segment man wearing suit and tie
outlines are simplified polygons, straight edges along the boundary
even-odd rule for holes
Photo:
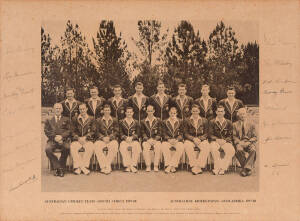
[[[142,83],[141,82],[137,82],[135,86],[136,93],[128,99],[128,106],[132,107],[134,112],[133,118],[138,121],[139,125],[141,121],[141,120],[145,119],[147,114],[146,113],[146,107],[149,101],[149,98],[143,94],[143,90],[144,88]]]
[[[224,118],[225,111],[223,105],[218,105],[216,113],[217,117],[209,122],[209,136],[211,143],[210,142],[212,157],[213,155],[214,165],[213,175],[223,175],[228,168],[230,164],[235,153],[235,150],[232,144],[232,130],[233,130],[231,121]],[[221,158],[221,154],[225,156]]]
[[[104,115],[96,120],[95,122],[96,128],[96,141],[94,144],[94,150],[101,169],[101,173],[108,174],[112,172],[111,166],[112,160],[114,159],[117,154],[118,150],[118,141],[117,143],[119,129],[118,128],[118,123],[117,119],[111,117],[111,109],[110,105],[106,104],[105,103],[103,110]],[[103,151],[104,147],[108,149],[107,155],[105,155]]]
[[[90,163],[90,160],[94,150],[94,145],[93,143],[95,131],[94,118],[87,114],[87,107],[85,103],[79,105],[79,109],[80,113],[79,115],[74,117],[72,120],[71,128],[72,142],[70,146],[70,150],[73,161],[74,172],[77,176],[83,172],[87,176],[90,172],[88,168]],[[84,156],[80,157],[79,150],[83,148],[84,150],[83,155]]]
[[[74,116],[78,116],[79,112],[79,104],[81,104],[82,103],[76,100],[75,101],[74,94],[74,89],[72,88],[67,88],[66,91],[66,100],[65,100],[61,102],[63,109],[62,115],[69,118],[70,122]]]
[[[102,116],[103,114],[103,107],[105,100],[103,97],[99,97],[98,94],[99,94],[98,89],[98,88],[94,86],[90,88],[90,92],[91,98],[85,100],[85,102],[87,105],[88,110],[87,113],[88,115],[93,116],[94,119],[96,119]]]
[[[184,151],[183,137],[183,133],[184,127],[183,122],[181,119],[177,118],[177,111],[175,107],[171,107],[169,111],[169,118],[163,122],[162,134],[163,134],[162,150],[164,158],[165,164],[165,172],[168,173],[172,172],[172,173],[176,172],[176,168],[178,167],[179,161]],[[175,150],[175,152],[172,157],[171,155],[171,150],[172,146]]]
[[[199,114],[201,109],[195,103],[192,107],[192,116],[185,120],[184,135],[186,139],[184,143],[186,152],[189,159],[189,163],[192,168],[192,172],[194,175],[202,173],[202,169],[206,166],[208,156],[210,152],[210,146],[208,142],[208,122],[206,118],[202,118]],[[194,148],[197,147],[200,151],[198,158],[196,157]]]
[[[122,89],[120,85],[115,85],[113,88],[114,97],[112,97],[108,99],[108,103],[111,107],[111,113],[112,117],[116,118],[118,121],[119,122],[120,120],[125,118],[125,107],[127,106],[128,100],[122,97]]]
[[[62,177],[64,176],[64,169],[66,165],[66,161],[69,153],[69,143],[67,140],[70,134],[70,123],[69,118],[61,116],[62,111],[62,107],[61,103],[57,103],[53,105],[55,116],[50,119],[45,120],[44,130],[45,134],[48,138],[46,149],[46,154],[49,159],[52,166],[54,170],[54,175]],[[61,152],[60,160],[55,156],[53,152],[56,149],[59,149]]]
[[[151,162],[150,153],[151,147],[153,147],[154,153],[154,171],[158,173],[158,165],[160,160],[161,150],[161,129],[162,123],[160,119],[155,117],[154,115],[155,111],[153,106],[151,104],[147,106],[147,117],[143,120],[141,122],[141,132],[143,140],[142,147],[143,145],[143,153],[145,161],[146,167],[146,172],[150,172],[151,170]]]
[[[178,89],[178,96],[174,97],[172,100],[172,106],[175,106],[178,112],[178,116],[181,120],[185,120],[186,118],[190,117],[191,113],[191,109],[193,102],[193,98],[186,95],[187,90],[186,89],[186,85],[184,84],[179,84]]]
[[[123,164],[125,168],[125,172],[131,172],[136,173],[137,171],[137,164],[141,151],[141,147],[139,142],[140,132],[140,126],[137,120],[133,119],[133,107],[127,106],[125,111],[126,117],[122,120],[121,120],[119,124],[120,136],[121,143],[120,144],[120,150],[123,160]],[[131,151],[127,149],[131,146]]]
[[[238,120],[237,116],[237,112],[240,108],[244,107],[243,102],[240,100],[235,98],[236,92],[234,87],[229,87],[227,91],[227,98],[223,99],[219,101],[219,105],[221,105],[225,107],[225,118],[231,120],[229,121],[234,122]]]
[[[200,116],[206,118],[208,121],[216,117],[215,114],[217,103],[216,99],[209,96],[210,87],[207,85],[203,85],[201,91],[202,96],[199,98],[195,100],[195,104],[196,104],[199,106],[200,110]]]
[[[244,176],[249,176],[251,175],[251,171],[254,166],[255,161],[256,157],[256,146],[257,138],[256,134],[255,125],[248,120],[247,119],[247,112],[245,108],[240,108],[237,113],[239,118],[239,120],[234,123],[233,124],[233,138],[234,144],[236,148],[236,157],[240,163],[242,167],[241,176],[246,177]],[[246,153],[249,153],[248,157],[245,156]]]
[[[159,81],[157,87],[157,89],[158,93],[151,96],[149,100],[149,103],[154,107],[155,111],[154,116],[158,118],[162,121],[168,118],[169,117],[168,113],[169,111],[171,98],[169,95],[165,94],[165,86],[163,82],[161,81]]]

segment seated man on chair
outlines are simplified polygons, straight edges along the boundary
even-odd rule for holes
[[[76,117],[73,118],[72,123],[71,129],[72,135],[72,142],[70,148],[71,155],[73,159],[73,164],[74,172],[77,176],[83,172],[87,176],[90,172],[88,168],[90,163],[90,160],[93,154],[94,148],[93,139],[94,141],[94,134],[95,130],[93,117],[87,114],[87,107],[85,103],[79,105],[79,110],[80,114]],[[79,151],[84,150],[82,158],[80,155]]]
[[[208,141],[208,121],[200,116],[200,111],[199,106],[194,104],[192,107],[192,116],[185,121],[184,135],[186,139],[184,143],[186,152],[189,159],[189,163],[192,168],[192,172],[194,175],[202,173],[202,169],[206,166],[208,155],[210,152],[210,147]],[[198,158],[196,158],[194,147],[199,148],[200,152]]]
[[[126,117],[122,120],[121,120],[119,125],[120,131],[120,137],[121,141],[120,146],[120,150],[123,160],[123,164],[125,168],[125,172],[131,172],[136,173],[137,171],[137,163],[140,156],[141,151],[141,147],[139,142],[140,132],[140,127],[138,121],[133,119],[133,116],[134,112],[132,107],[131,106],[127,106],[125,111]],[[131,150],[127,149],[131,147]]]
[[[177,118],[177,110],[175,107],[171,107],[169,111],[169,118],[163,122],[163,137],[162,150],[164,158],[165,164],[165,172],[168,173],[172,172],[172,173],[176,172],[176,168],[178,167],[179,161],[182,156],[184,151],[183,136],[183,123],[181,119]],[[172,157],[171,155],[171,148],[175,148],[175,152]]]
[[[94,150],[101,169],[101,172],[107,174],[111,173],[112,169],[111,168],[112,159],[113,160],[117,154],[118,150],[118,145],[117,138],[119,129],[118,128],[118,121],[116,118],[112,118],[111,115],[111,109],[110,105],[106,104],[105,103],[103,110],[104,114],[103,117],[98,118],[95,122],[96,128],[96,141],[94,144]],[[106,147],[108,151],[106,156],[103,151]]]
[[[209,135],[211,142],[210,147],[211,145],[211,151],[213,158],[214,162],[214,166],[213,175],[223,175],[228,168],[230,164],[235,153],[235,150],[232,144],[232,125],[231,121],[224,118],[225,111],[224,110],[224,106],[218,105],[216,113],[217,117],[209,122]]]
[[[161,150],[161,121],[160,119],[155,117],[154,114],[155,111],[153,106],[152,105],[148,105],[146,110],[147,114],[147,115],[146,119],[141,121],[141,127],[143,142],[142,144],[143,148],[143,153],[145,161],[146,167],[146,171],[149,172],[151,171],[151,163],[150,152],[152,146],[154,149],[154,171],[158,173],[158,165],[160,160]]]
[[[70,122],[68,117],[63,117],[62,112],[63,108],[61,103],[57,103],[53,105],[55,116],[50,119],[46,119],[44,129],[45,134],[48,138],[46,149],[46,154],[49,159],[52,166],[55,172],[53,175],[63,177],[64,175],[64,169],[66,166],[66,162],[69,152],[69,143],[67,139],[70,134]],[[55,149],[59,149],[61,153],[60,160],[55,156],[53,152]]]
[[[240,163],[242,167],[241,176],[246,177],[244,176],[249,176],[251,175],[251,171],[254,166],[255,161],[256,157],[256,146],[257,138],[254,124],[247,120],[247,112],[245,108],[240,108],[237,113],[239,120],[234,123],[233,124],[233,139],[236,149],[236,157]],[[249,154],[247,158],[246,159],[245,153]]]

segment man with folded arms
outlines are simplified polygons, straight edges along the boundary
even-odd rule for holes
[[[177,111],[175,107],[171,107],[169,111],[169,118],[163,122],[163,135],[162,150],[164,158],[165,164],[165,172],[167,173],[172,172],[172,173],[176,172],[176,168],[178,167],[179,161],[184,151],[183,136],[183,128],[184,126],[182,120],[177,118]],[[171,148],[175,148],[175,152],[172,157],[171,155]]]
[[[86,105],[87,103],[88,112],[87,110],[88,115],[93,116],[95,120],[103,115],[103,106],[105,102],[105,100],[103,97],[99,97],[98,94],[99,94],[98,89],[98,88],[94,86],[90,88],[90,93],[91,97],[90,98],[85,100]]]
[[[186,85],[181,83],[178,87],[178,96],[174,97],[171,102],[173,107],[174,106],[175,106],[178,112],[178,118],[182,119],[180,120],[184,120],[189,117],[190,117],[191,113],[191,109],[193,102],[194,102],[192,97],[186,95],[187,92]]]
[[[192,107],[192,115],[190,118],[186,119],[185,124],[184,135],[186,139],[184,143],[186,152],[189,159],[189,163],[192,168],[192,172],[194,175],[202,173],[202,169],[206,166],[208,154],[210,153],[210,147],[208,141],[208,121],[204,118],[199,115],[200,111],[198,106],[194,104]],[[198,158],[196,158],[194,148],[197,147],[200,151]]]
[[[147,108],[147,116],[145,120],[142,120],[141,124],[141,128],[143,141],[142,145],[143,147],[143,153],[145,161],[146,167],[146,171],[149,172],[151,171],[151,164],[150,151],[152,146],[154,149],[154,171],[158,173],[158,165],[160,160],[161,148],[161,120],[155,117],[154,114],[154,108],[152,105],[148,105]]]
[[[146,113],[146,107],[149,101],[149,97],[145,96],[143,93],[143,88],[144,90],[143,83],[141,82],[137,82],[135,86],[135,89],[136,93],[132,96],[128,98],[128,106],[131,106],[133,109],[134,115],[133,113],[133,118],[138,121],[139,125],[141,121],[141,120],[145,119],[147,114]]]
[[[80,114],[76,117],[73,118],[72,123],[71,129],[72,135],[72,142],[70,148],[71,155],[73,159],[74,173],[78,175],[82,172],[87,176],[90,172],[88,168],[90,163],[91,156],[93,155],[94,147],[93,143],[95,130],[94,121],[93,117],[89,116],[87,113],[87,108],[86,104],[80,104],[79,107]],[[83,156],[80,156],[79,152],[82,148],[84,149]]]
[[[196,103],[199,107],[200,111],[200,116],[207,119],[208,121],[214,118],[215,118],[215,113],[217,105],[217,103],[216,99],[209,96],[209,93],[210,89],[209,85],[203,85],[201,91],[202,96],[199,98],[195,100],[195,105]]]
[[[111,117],[111,107],[107,104],[105,104],[103,109],[103,113],[104,113],[103,117],[98,118],[95,122],[96,128],[96,141],[94,144],[94,150],[98,160],[101,170],[102,173],[107,174],[111,173],[112,169],[111,168],[112,159],[113,160],[117,154],[118,150],[118,144],[117,140],[118,132],[118,123],[117,119]],[[104,147],[105,148],[109,149],[106,156],[103,151]]]
[[[45,134],[48,138],[46,149],[46,154],[49,159],[52,166],[54,170],[54,175],[62,177],[64,176],[64,169],[66,165],[66,161],[69,153],[69,143],[67,140],[70,134],[70,123],[69,118],[61,116],[62,111],[62,107],[61,103],[56,103],[53,107],[55,115],[50,119],[46,119],[44,129]],[[55,156],[53,152],[56,149],[59,149],[61,152],[60,160]]]
[[[229,119],[232,123],[238,120],[237,116],[237,112],[240,108],[244,107],[244,105],[242,101],[236,98],[235,99],[236,91],[234,87],[228,87],[227,92],[227,98],[223,99],[219,101],[219,105],[225,106],[224,107],[225,113],[224,117],[227,119]]]
[[[236,149],[236,157],[240,163],[242,167],[241,176],[246,177],[244,176],[249,176],[251,175],[251,171],[254,166],[254,165],[256,158],[256,146],[257,138],[255,129],[255,125],[248,120],[247,117],[247,112],[245,108],[240,108],[237,113],[239,120],[234,123],[233,124],[233,139]],[[246,153],[249,153],[248,157],[245,156]]]
[[[168,112],[170,107],[171,97],[171,96],[166,94],[165,91],[165,86],[163,82],[164,81],[159,81],[157,87],[157,92],[159,93],[152,95],[149,99],[149,103],[154,106],[155,111],[154,116],[158,118],[162,121],[168,118],[169,117]]]
[[[140,126],[138,122],[138,121],[133,119],[133,113],[134,115],[133,109],[131,106],[127,106],[125,111],[126,117],[122,120],[121,120],[119,125],[120,133],[120,137],[121,141],[120,146],[120,150],[123,160],[123,164],[125,168],[125,172],[132,172],[136,173],[137,171],[137,162],[139,158],[141,151],[141,147],[139,142],[140,132]],[[131,151],[127,148],[131,147]]]
[[[111,108],[111,116],[117,119],[119,123],[120,120],[125,118],[125,107],[127,106],[128,100],[122,97],[122,87],[119,85],[115,85],[114,84],[113,89],[114,96],[108,99],[108,103],[110,104]]]
[[[79,104],[81,104],[82,103],[78,101],[74,98],[75,92],[76,91],[72,88],[67,88],[66,91],[66,98],[64,101],[60,102],[62,105],[63,110],[62,115],[69,118],[70,122],[71,122],[73,117],[76,116],[78,116],[79,112]]]
[[[213,175],[223,175],[228,168],[230,164],[235,153],[235,150],[232,144],[232,131],[233,129],[231,121],[224,118],[225,111],[224,110],[224,106],[218,105],[216,113],[217,117],[209,122],[209,134],[211,142],[210,147],[211,145],[211,151],[213,158],[214,162],[214,166]],[[222,158],[221,155],[225,155]]]

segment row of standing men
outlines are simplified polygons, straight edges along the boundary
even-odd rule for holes
[[[48,137],[46,152],[55,170],[55,175],[62,176],[68,149],[68,144],[71,138],[70,152],[73,158],[74,174],[89,174],[88,167],[91,155],[95,152],[102,172],[107,174],[111,172],[111,162],[118,150],[119,144],[124,166],[127,172],[137,172],[136,166],[138,158],[142,149],[139,141],[141,141],[147,171],[151,171],[150,149],[154,148],[154,171],[158,171],[158,163],[162,152],[164,157],[165,173],[175,172],[184,150],[187,154],[193,174],[200,174],[206,163],[208,155],[211,151],[214,161],[214,174],[224,174],[235,153],[243,168],[240,175],[249,176],[255,160],[255,146],[256,140],[255,129],[252,124],[238,121],[238,110],[243,110],[243,103],[235,97],[235,91],[232,87],[227,90],[228,97],[217,104],[216,100],[209,96],[209,86],[203,85],[201,92],[202,96],[194,101],[191,97],[186,95],[186,87],[182,83],[178,88],[178,96],[172,98],[164,93],[165,86],[161,81],[157,87],[158,93],[149,98],[142,93],[143,89],[142,83],[138,82],[135,87],[136,93],[128,99],[121,98],[122,90],[120,86],[115,86],[113,90],[115,96],[106,101],[98,95],[98,89],[94,87],[90,89],[91,98],[87,99],[84,104],[74,99],[74,89],[66,89],[67,99],[54,106],[55,114],[52,127],[50,118],[45,124],[45,133]],[[53,150],[58,147],[62,148],[66,149],[59,161],[53,154]],[[57,127],[58,124],[66,130],[61,137],[57,132],[52,133]],[[77,152],[84,146],[85,152],[82,158]],[[193,153],[196,147],[200,152],[198,157]],[[105,147],[109,150],[107,156],[102,152]],[[64,123],[59,121],[62,114]],[[172,147],[176,153],[171,155]],[[248,159],[245,156],[245,152],[249,153]],[[53,137],[47,135],[58,134]],[[130,146],[132,151],[127,151]]]

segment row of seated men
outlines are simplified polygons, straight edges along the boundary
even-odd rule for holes
[[[78,103],[79,113],[71,118],[63,116],[63,106],[66,102],[54,104],[55,116],[45,121],[45,133],[48,138],[46,153],[52,164],[57,176],[64,176],[64,169],[67,157],[70,149],[75,174],[90,174],[88,167],[92,153],[96,154],[102,172],[108,175],[111,171],[111,163],[118,151],[119,144],[124,166],[126,172],[137,172],[137,162],[142,149],[139,140],[141,140],[146,167],[146,171],[151,171],[151,162],[149,152],[152,146],[154,150],[154,171],[158,171],[158,164],[162,151],[166,173],[175,172],[182,154],[186,151],[193,174],[200,174],[207,161],[208,154],[212,153],[214,164],[213,174],[223,175],[227,169],[235,153],[242,167],[241,176],[251,175],[251,170],[255,161],[255,149],[256,141],[255,126],[247,120],[245,108],[239,108],[237,112],[240,119],[232,124],[231,119],[225,119],[225,106],[219,103],[215,112],[216,116],[209,119],[200,116],[201,108],[196,104],[192,104],[191,115],[181,118],[177,105],[168,107],[168,118],[164,120],[155,116],[155,105],[148,103],[145,109],[146,116],[142,121],[140,117],[134,120],[135,108],[130,105],[124,106],[125,118],[119,119],[112,116],[112,107],[108,104],[104,105],[102,111],[103,116],[96,118],[88,115],[88,104]],[[59,148],[63,151],[59,160],[53,153],[54,148]],[[83,147],[85,151],[82,158],[77,151]],[[200,152],[197,158],[193,148],[198,148]],[[107,156],[102,152],[105,147],[109,150]],[[171,148],[175,148],[175,153],[171,155]],[[131,146],[131,152],[127,148]],[[249,153],[247,158],[245,152]]]

